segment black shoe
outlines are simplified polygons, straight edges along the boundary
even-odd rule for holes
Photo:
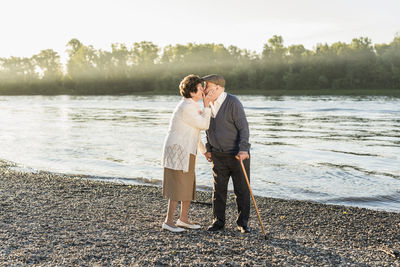
[[[214,224],[212,225],[208,228],[208,232],[209,231],[213,232],[221,230],[225,227],[220,225]]]
[[[240,232],[241,230],[241,233],[250,233],[250,228],[247,226],[238,226],[237,228]]]

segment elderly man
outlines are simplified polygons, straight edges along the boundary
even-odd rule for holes
[[[250,210],[250,199],[249,190],[239,162],[235,157],[238,156],[243,162],[246,168],[248,177],[250,177],[250,159],[249,152],[250,148],[249,139],[249,128],[245,113],[242,105],[238,98],[225,92],[225,79],[219,75],[212,74],[201,78],[205,83],[205,93],[214,90],[214,96],[210,103],[212,115],[209,129],[206,131],[207,139],[205,156],[208,161],[213,163],[213,176],[214,180],[213,193],[213,224],[207,229],[210,231],[217,231],[223,229],[225,224],[225,214],[228,183],[231,176],[232,178],[238,211],[237,224],[239,230],[243,233],[249,233],[248,222]]]

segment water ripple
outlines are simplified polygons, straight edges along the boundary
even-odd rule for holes
[[[288,97],[240,96],[248,118],[252,142],[251,181],[255,194],[271,197],[302,199],[324,202],[329,201],[347,205],[400,211],[398,196],[400,189],[400,99],[388,97],[372,97],[294,96]],[[171,114],[179,100],[178,96],[5,96],[0,98],[1,103],[0,114],[0,157],[39,170],[86,175],[92,178],[124,183],[143,183],[160,186],[163,174],[160,162],[163,142],[166,135]],[[212,186],[211,165],[200,155],[197,161],[197,184],[199,189],[210,190]]]

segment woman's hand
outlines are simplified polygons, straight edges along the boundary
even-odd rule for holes
[[[204,92],[203,93],[203,99],[204,107],[209,107],[210,102],[214,99],[215,91],[216,90],[210,90],[207,94],[206,96]]]

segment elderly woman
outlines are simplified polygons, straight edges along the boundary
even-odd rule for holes
[[[168,198],[168,206],[167,215],[165,221],[162,225],[162,229],[168,230],[172,232],[181,232],[186,229],[199,229],[200,225],[192,224],[188,218],[188,213],[191,201],[195,199],[196,190],[195,173],[195,164],[196,156],[198,149],[203,155],[206,151],[200,139],[200,131],[208,129],[210,121],[211,112],[209,105],[213,92],[211,92],[206,96],[204,96],[201,77],[192,74],[185,77],[179,85],[180,93],[183,97],[176,107],[174,111],[171,119],[168,133],[164,143],[162,162],[164,169],[164,174],[162,188],[163,197]],[[175,210],[179,201],[181,202],[181,207],[180,218],[174,224],[174,216]],[[197,102],[203,98],[204,108],[202,111]]]

